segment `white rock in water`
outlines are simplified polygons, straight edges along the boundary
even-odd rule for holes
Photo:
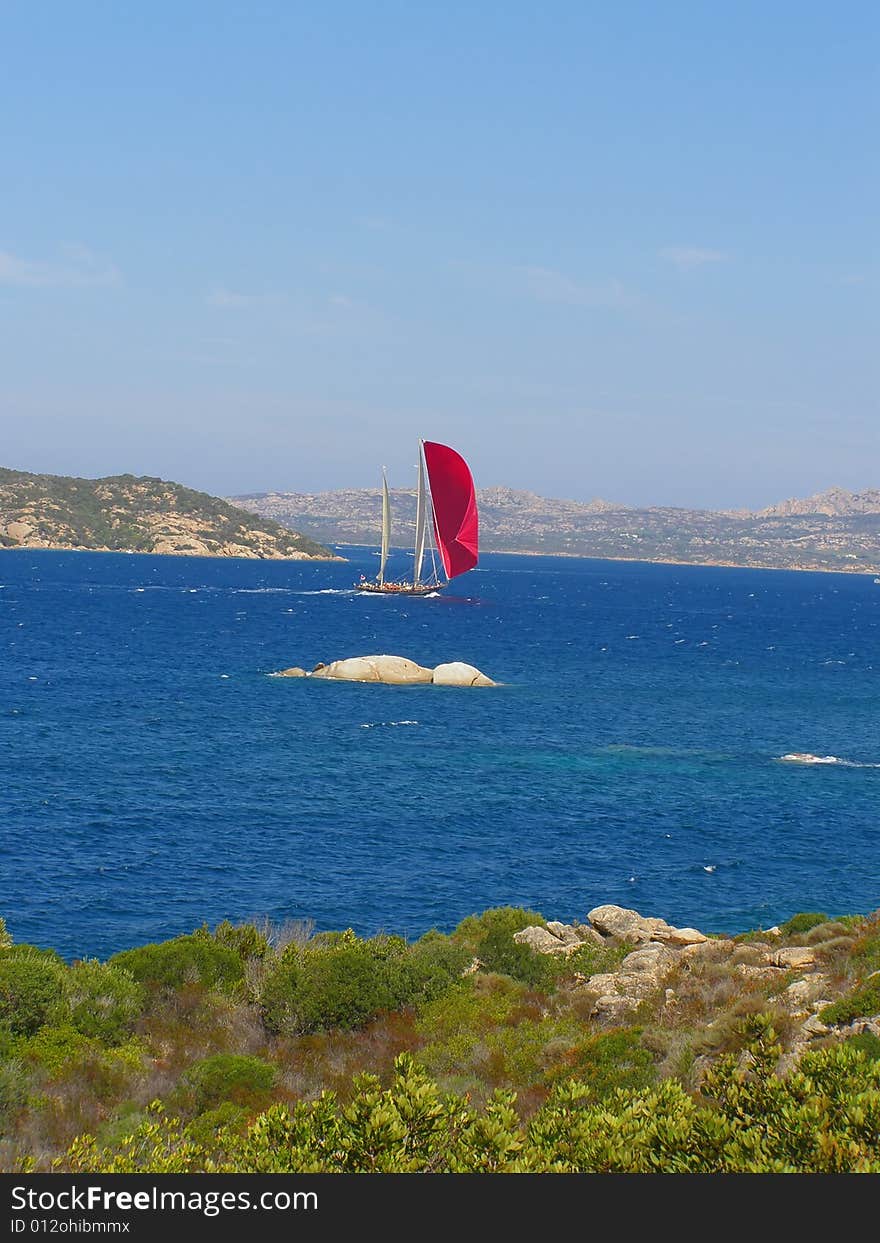
[[[452,662],[436,666],[433,672],[433,681],[435,685],[458,686],[493,686],[498,685],[474,666],[461,662]]]
[[[286,677],[306,677],[306,671],[299,667],[290,667],[277,673],[273,676]]]
[[[432,681],[433,671],[403,657],[390,655],[377,655],[345,659],[332,662],[328,665],[318,666],[310,676],[324,679],[366,682],[378,682],[388,684],[427,684]]]

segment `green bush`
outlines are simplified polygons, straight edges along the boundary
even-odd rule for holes
[[[217,1142],[220,1132],[226,1130],[242,1132],[246,1129],[248,1118],[248,1111],[230,1101],[225,1101],[218,1106],[205,1111],[188,1123],[186,1127],[186,1134],[189,1139],[198,1144],[210,1146]]]
[[[208,988],[232,992],[243,978],[244,969],[240,956],[232,949],[209,938],[198,935],[185,935],[165,942],[154,943],[118,953],[109,960],[110,965],[127,971],[136,981],[150,985],[177,988],[190,983],[198,983]]]
[[[382,935],[361,941],[348,929],[341,933],[322,933],[304,946],[289,944],[263,981],[259,1003],[265,1027],[271,1032],[309,1033],[332,1028],[355,1030],[383,1011],[393,1011],[440,995],[455,985],[470,959],[469,952],[449,938],[433,932],[411,947],[400,937]]]
[[[216,1054],[194,1064],[183,1076],[183,1082],[193,1093],[197,1112],[202,1113],[228,1102],[239,1105],[247,1104],[265,1098],[275,1084],[276,1070],[273,1065],[257,1057],[233,1054]]]
[[[65,985],[65,972],[62,965],[37,953],[17,953],[5,950],[0,956],[0,1023],[5,1023],[14,1035],[30,1036],[46,1023],[63,1017],[66,1008]]]
[[[541,914],[526,909],[506,906],[486,910],[482,914],[469,916],[460,922],[452,934],[453,938],[479,957],[478,948],[491,934],[506,935],[512,940],[513,934],[530,926],[545,926],[546,922]]]
[[[72,1025],[85,1035],[96,1038],[109,1045],[119,1044],[126,1039],[143,1007],[145,990],[123,967],[100,963],[96,960],[86,960],[73,967],[68,974],[68,993]]]
[[[556,973],[556,964],[551,956],[537,953],[527,945],[515,942],[508,930],[497,928],[487,933],[477,944],[476,955],[486,970],[505,975],[535,988],[547,988],[551,983]]]
[[[24,1107],[28,1098],[28,1082],[22,1063],[16,1059],[0,1059],[0,1127]]]
[[[233,924],[225,919],[211,932],[206,924],[197,930],[193,935],[202,939],[211,940],[232,950],[244,961],[265,958],[270,948],[267,936],[252,923]]]
[[[576,1050],[570,1064],[571,1075],[588,1088],[592,1099],[602,1100],[618,1089],[645,1089],[657,1078],[652,1054],[640,1042],[641,1030],[637,1028],[615,1030],[594,1036]]]
[[[7,947],[2,955],[3,960],[9,960],[15,958],[26,958],[30,960],[38,960],[51,963],[61,967],[65,966],[64,958],[53,949],[38,947],[28,943],[18,943]]]
[[[869,1031],[865,1031],[849,1038],[845,1043],[849,1046],[860,1051],[871,1060],[880,1061],[880,1037]]]
[[[408,1054],[397,1058],[393,1082],[384,1091],[375,1076],[360,1076],[352,1099],[342,1106],[331,1092],[290,1109],[274,1104],[242,1134],[221,1130],[205,1144],[194,1139],[180,1121],[157,1110],[115,1149],[101,1148],[93,1138],[84,1135],[70,1147],[63,1167],[74,1172],[195,1172],[208,1168],[221,1172],[264,1173],[330,1172],[537,1173],[715,1173],[752,1172],[880,1173],[880,1064],[845,1046],[805,1053],[801,1065],[783,1078],[774,1073],[782,1049],[766,1020],[753,1021],[747,1064],[736,1055],[725,1056],[705,1079],[701,1098],[693,1098],[675,1081],[667,1080],[645,1090],[619,1090],[597,1103],[589,1086],[575,1081],[559,1086],[526,1127],[518,1120],[514,1093],[498,1092],[479,1108],[465,1098],[445,1095]]]
[[[844,1024],[862,1017],[869,1017],[880,1014],[880,973],[866,981],[864,985],[854,990],[846,996],[821,1011],[820,1017],[824,1023]]]
[[[428,932],[409,949],[404,962],[406,981],[406,1003],[417,1004],[440,996],[456,985],[471,962],[472,956],[468,950],[448,937],[437,932]]]
[[[20,1054],[23,1059],[38,1066],[51,1076],[55,1076],[71,1063],[96,1049],[95,1042],[69,1023],[58,1026],[44,1026],[20,1045]]]
[[[597,974],[614,972],[625,957],[635,948],[630,944],[615,946],[602,946],[589,941],[581,944],[570,955],[555,955],[552,960],[555,975],[562,978],[576,974],[587,976]]]
[[[455,1082],[457,1086],[470,1088],[476,1076],[476,1069],[485,1059],[489,1034],[500,1027],[512,1024],[512,1015],[527,991],[523,986],[507,976],[480,975],[468,977],[440,996],[420,1006],[415,1028],[425,1043],[416,1056],[431,1073]]]
[[[280,964],[264,980],[260,1006],[267,1029],[274,1032],[285,1030],[303,1034],[330,1028],[350,1030],[361,1026],[382,1011],[397,1008],[405,999],[407,984],[404,962],[406,951],[405,942],[399,948],[378,937],[370,941],[343,941],[328,945],[318,944],[293,952],[289,946]]]
[[[533,987],[548,987],[554,977],[556,967],[547,955],[538,955],[529,947],[513,941],[514,934],[529,926],[544,927],[546,922],[540,914],[523,908],[501,907],[487,910],[478,916],[469,916],[460,922],[451,937],[479,960],[487,971],[508,975]]]
[[[815,912],[801,912],[796,914],[780,926],[781,933],[786,936],[805,933],[817,926],[830,921],[827,914]]]

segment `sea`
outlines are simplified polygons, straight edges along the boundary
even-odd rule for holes
[[[20,550],[0,552],[0,911],[16,940],[54,947],[67,957],[100,956],[227,919],[308,920],[318,929],[395,932],[413,938],[494,905],[522,905],[566,922],[608,902],[707,931],[734,932],[772,925],[801,910],[864,913],[880,905],[880,590],[870,576],[684,566],[492,554],[442,594],[422,599],[367,596],[351,590],[359,574],[376,574],[376,550],[345,547],[346,562],[286,562]],[[347,684],[272,676],[285,667],[372,653],[394,653],[431,665],[456,659],[474,664],[503,685],[474,689]],[[411,573],[411,556],[395,553],[391,573]],[[811,754],[822,763],[782,759]]]

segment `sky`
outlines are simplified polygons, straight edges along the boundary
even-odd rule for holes
[[[478,486],[505,485],[559,497],[704,507],[755,507],[837,485],[855,490],[880,486],[878,387],[878,80],[880,9],[874,2],[554,0],[260,2],[0,0],[0,465],[86,477],[125,472],[165,476],[218,494],[376,486],[384,464],[395,487],[413,483],[417,437],[452,443],[470,461]]]

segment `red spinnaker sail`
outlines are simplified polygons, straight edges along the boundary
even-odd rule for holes
[[[426,441],[423,445],[426,466],[430,487],[437,543],[447,576],[451,578],[473,568],[478,562],[478,517],[474,485],[470,470],[463,458],[454,450],[442,444]]]

